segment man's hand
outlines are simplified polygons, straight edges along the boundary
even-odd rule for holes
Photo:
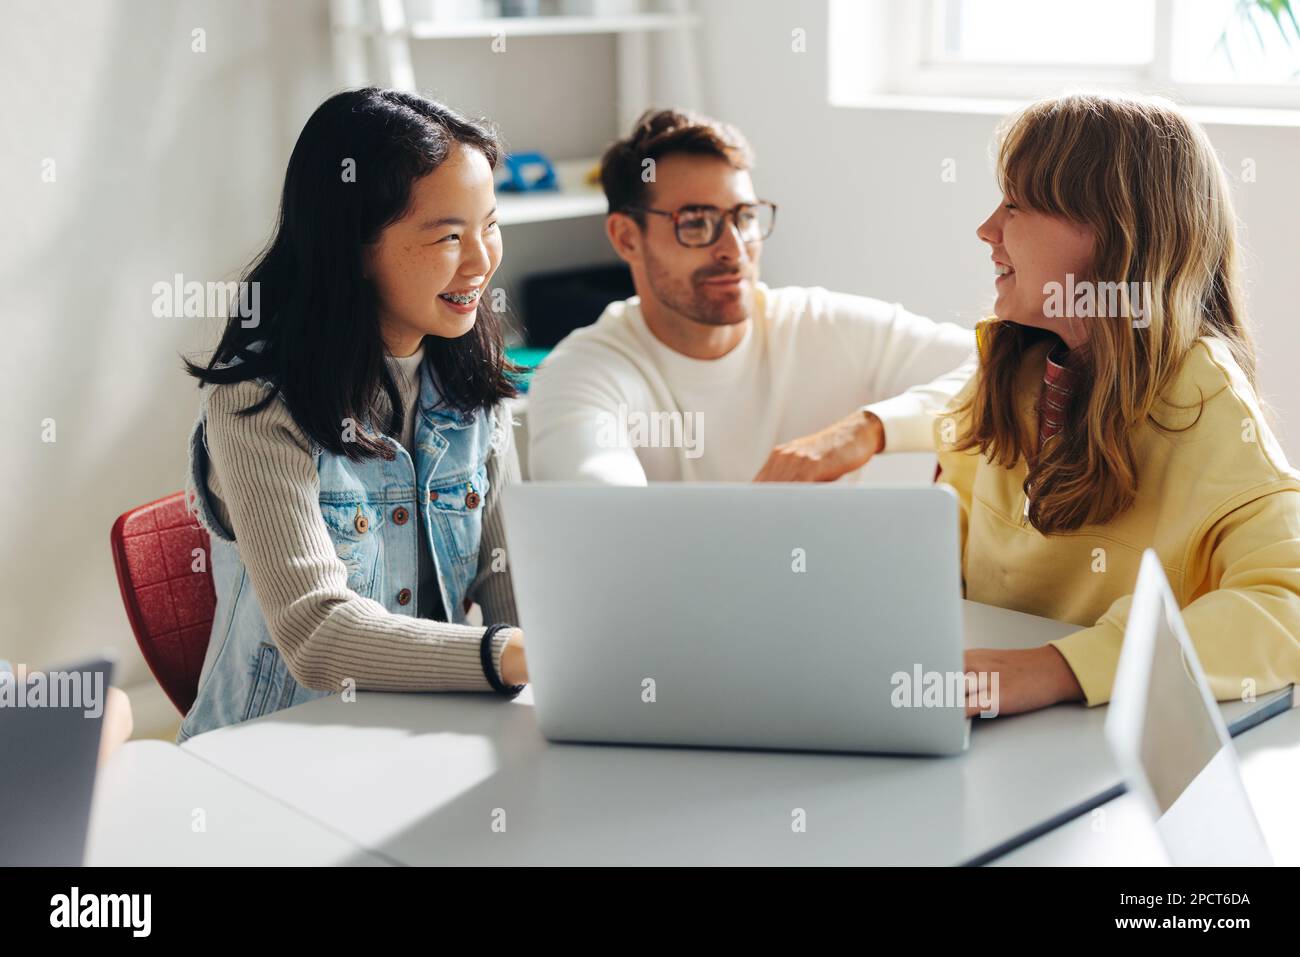
[[[1038,648],[1014,650],[1002,649],[972,649],[965,652],[965,668],[967,675],[967,716],[1013,714],[1036,710],[1066,701],[1079,701],[1084,699],[1083,691],[1065,658],[1050,644]],[[977,677],[974,683],[969,677],[973,671]]]
[[[753,481],[760,482],[826,482],[833,481],[865,464],[885,447],[884,425],[873,413],[858,410],[821,431],[795,439],[776,447]]]

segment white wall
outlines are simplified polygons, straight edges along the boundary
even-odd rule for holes
[[[298,0],[272,4],[241,0],[219,3],[10,0],[0,32],[0,78],[5,91],[0,202],[6,219],[0,239],[0,282],[8,347],[0,353],[0,430],[4,435],[0,600],[6,619],[0,654],[40,666],[66,661],[97,647],[114,647],[124,658],[116,680],[134,690],[139,725],[146,730],[170,716],[136,651],[118,594],[107,540],[111,523],[124,510],[183,487],[186,433],[196,410],[196,390],[180,372],[178,354],[214,341],[215,326],[203,321],[154,319],[151,285],[178,272],[200,280],[227,278],[257,249],[269,231],[286,154],[305,113],[330,88],[327,27],[323,4]],[[191,52],[191,30],[205,29],[207,53]],[[41,421],[54,418],[57,442],[41,442]],[[41,182],[44,159],[54,159],[55,183]]]

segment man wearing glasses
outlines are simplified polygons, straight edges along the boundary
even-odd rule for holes
[[[776,220],[776,205],[757,197],[750,175],[751,149],[738,130],[704,117],[668,110],[643,114],[629,137],[614,143],[602,157],[601,178],[610,209],[605,228],[615,251],[630,267],[637,296],[610,305],[595,324],[573,332],[551,353],[536,374],[528,398],[530,478],[638,485],[651,481],[832,481],[861,467],[879,451],[932,451],[932,417],[972,374],[973,333],[954,324],[939,324],[878,300],[803,287],[768,288],[759,281],[759,258]]]

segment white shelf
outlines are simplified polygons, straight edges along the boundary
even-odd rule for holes
[[[599,215],[605,215],[607,208],[605,197],[600,191],[590,194],[569,194],[561,191],[524,194],[498,193],[498,223],[503,226]]]
[[[604,216],[607,210],[607,203],[602,188],[585,183],[585,174],[596,161],[591,159],[555,163],[556,173],[561,186],[560,190],[517,193],[497,190],[497,222],[501,226],[575,218],[586,216]]]
[[[516,17],[449,18],[433,19],[432,5],[420,4],[425,19],[410,23],[405,0],[329,0],[336,85],[342,87],[378,85],[414,92],[419,90],[410,51],[413,41],[592,35],[607,35],[615,37],[615,84],[618,130],[628,129],[654,97],[651,81],[654,69],[651,38],[655,32],[669,32],[681,49],[684,64],[681,83],[688,92],[676,98],[688,103],[699,100],[699,82],[694,33],[702,22],[690,0],[663,0],[657,12],[632,12],[624,14],[568,14]],[[498,221],[502,226],[600,216],[607,212],[601,189],[583,181],[592,162],[557,164],[561,190],[516,194],[498,191]],[[592,9],[637,9],[632,5],[612,4]]]
[[[409,30],[412,39],[489,38],[501,33],[507,37],[634,33],[689,28],[698,25],[698,17],[691,14],[634,14],[622,16],[571,16],[503,17],[411,23]]]

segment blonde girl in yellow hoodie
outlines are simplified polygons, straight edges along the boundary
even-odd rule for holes
[[[1238,275],[1237,224],[1224,174],[1203,131],[1165,101],[1113,95],[1072,95],[1036,103],[1011,120],[1000,135],[997,169],[1004,200],[976,233],[990,247],[997,274],[995,319],[979,327],[980,369],[937,425],[942,475],[961,501],[964,580],[968,598],[1077,624],[1081,630],[1041,648],[1024,651],[974,650],[967,653],[967,671],[999,674],[1000,712],[1008,715],[1077,699],[1096,706],[1109,698],[1141,554],[1149,546],[1159,555],[1215,694],[1222,700],[1261,694],[1300,679],[1300,475],[1289,466],[1261,411],[1255,390],[1256,358]]]

